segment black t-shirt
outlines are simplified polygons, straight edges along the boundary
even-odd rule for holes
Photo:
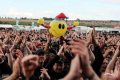
[[[11,75],[12,74],[12,70],[10,66],[9,66],[7,62],[8,62],[7,56],[6,59],[1,65],[0,63],[0,77],[2,77],[4,75]]]
[[[53,70],[51,70],[51,72],[49,74],[51,78],[51,80],[55,80],[63,78],[67,75],[68,71],[63,70],[61,73],[57,73]]]

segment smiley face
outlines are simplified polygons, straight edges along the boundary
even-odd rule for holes
[[[67,24],[63,21],[57,21],[53,20],[50,24],[51,28],[50,27],[49,31],[53,36],[58,37],[59,37],[65,34],[67,30]]]

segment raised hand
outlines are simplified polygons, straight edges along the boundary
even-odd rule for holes
[[[62,57],[63,55],[62,51],[63,53],[63,46],[62,46],[57,54],[58,56]]]
[[[89,58],[88,54],[89,56],[88,51],[86,44],[86,42],[82,40],[78,39],[75,39],[74,42],[70,42],[71,45],[68,47],[71,48],[71,52],[75,54],[75,55],[79,55],[80,62],[81,64],[81,68],[86,77],[88,77],[92,75],[95,75],[93,78],[95,78],[92,80],[99,80],[98,75],[97,77],[96,74],[94,72],[91,67],[89,60]]]
[[[72,60],[69,72],[65,78],[62,80],[77,80],[78,76],[79,78],[80,72],[80,63],[79,59],[80,61],[78,53],[73,60]]]
[[[92,24],[93,28],[93,34],[95,37],[95,26],[93,25]]]
[[[17,76],[20,76],[20,55],[16,60],[13,65],[13,74]]]
[[[38,56],[36,55],[29,55],[25,57],[24,57],[21,62],[22,62],[22,68],[24,76],[29,77],[31,77],[33,75],[34,71],[38,66]]]
[[[19,54],[16,54],[18,58],[19,55],[20,61],[23,57],[23,53],[18,49],[15,51]]]
[[[8,77],[3,80],[22,80],[22,78],[20,76],[20,58],[18,57],[14,63],[13,66],[13,73]]]
[[[41,73],[42,73],[40,77],[43,79],[51,80],[50,79],[50,77],[48,73],[47,74],[47,69],[43,68],[42,70],[41,68]]]
[[[92,43],[92,36],[93,32],[91,31],[88,32],[90,33],[86,36],[87,42],[88,45]]]

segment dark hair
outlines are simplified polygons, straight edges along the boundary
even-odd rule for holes
[[[55,50],[52,48],[48,50],[50,51],[48,52],[55,54],[56,55],[57,54]]]
[[[50,59],[50,57],[55,57],[56,55],[52,53],[48,54],[48,55],[45,61],[48,63],[48,62]]]
[[[36,52],[37,55],[43,54],[44,56],[45,52],[44,49],[38,49]]]
[[[47,39],[46,38],[42,38],[41,42],[44,41],[48,42],[47,41]]]
[[[29,38],[28,36],[27,41],[30,41],[30,37]]]
[[[14,49],[19,49],[20,51],[20,48],[17,44],[16,46],[15,44]]]

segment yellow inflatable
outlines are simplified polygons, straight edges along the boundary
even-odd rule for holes
[[[44,25],[44,19],[39,19],[38,22],[39,24]]]
[[[74,21],[73,25],[75,26],[79,26],[79,22],[78,21]]]
[[[40,19],[39,18],[38,23],[42,25],[46,28],[49,28],[49,32],[55,37],[59,37],[63,36],[66,32],[68,30],[74,28],[72,26],[68,26],[68,28],[66,22],[65,23],[64,18],[66,18],[65,14],[64,13],[60,13],[59,15],[54,18],[56,19],[52,21],[48,27],[48,25],[44,25],[44,19]],[[78,21],[77,24],[76,22],[74,26],[78,25],[79,23]]]
[[[59,37],[65,34],[67,30],[67,24],[66,23],[62,21],[58,21],[58,22],[53,21],[50,23],[51,29],[50,27],[49,31],[53,36],[58,37]]]

